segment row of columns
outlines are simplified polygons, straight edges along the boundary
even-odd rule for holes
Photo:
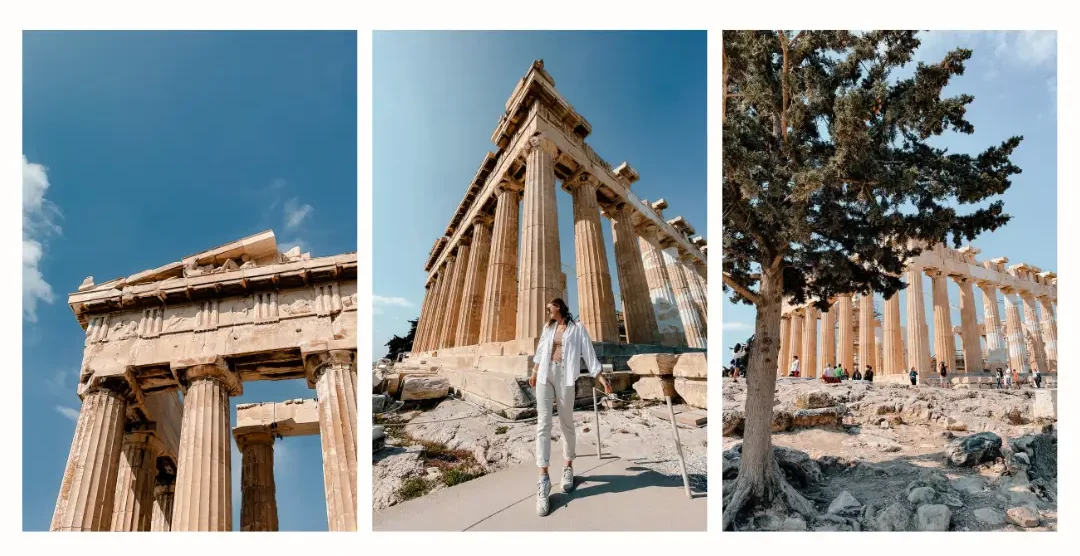
[[[91,379],[82,394],[82,404],[50,531],[232,531],[230,423],[230,397],[243,393],[239,375],[220,359],[175,369],[177,378],[186,389],[176,472],[160,464],[164,450],[148,423],[129,424],[125,431],[125,414],[135,399],[134,382],[128,375]],[[317,390],[328,520],[331,531],[356,531],[356,490],[356,379],[355,350],[329,350],[305,355],[309,384]],[[277,530],[277,517],[274,499],[272,438],[246,436],[236,438],[243,457],[241,529],[246,530]]]
[[[907,289],[906,358],[904,335],[900,322],[900,303],[898,293],[884,300],[881,357],[877,356],[872,295],[839,295],[828,312],[823,312],[823,352],[820,360],[816,353],[817,310],[811,305],[784,315],[782,320],[779,374],[786,375],[795,356],[799,356],[803,376],[816,377],[821,365],[839,363],[851,372],[855,367],[853,312],[853,300],[858,299],[858,358],[860,371],[871,361],[881,362],[873,368],[882,375],[906,375],[912,367],[922,376],[934,374],[938,369],[932,368],[923,294],[922,274],[926,273],[931,278],[934,327],[934,347],[938,366],[944,361],[950,372],[955,371],[955,342],[946,279],[953,279],[960,290],[961,343],[965,369],[969,372],[983,370],[984,365],[1004,366],[1025,371],[1057,371],[1056,323],[1052,299],[1043,297],[1036,299],[1031,293],[1002,287],[1006,316],[1005,327],[1006,335],[1003,340],[997,301],[998,286],[990,282],[978,281],[978,286],[983,296],[984,324],[981,329],[977,320],[974,292],[975,280],[968,276],[950,275],[935,269],[915,267],[905,270]],[[833,326],[838,328],[838,346],[833,344]],[[985,358],[981,339],[985,335]]]
[[[541,135],[531,137],[524,145],[526,168],[524,184],[506,178],[497,186],[495,216],[479,215],[471,223],[471,232],[448,249],[447,255],[428,281],[413,346],[415,353],[485,343],[539,338],[547,319],[546,305],[552,298],[565,296],[565,277],[561,269],[554,162],[558,152],[554,143]],[[681,256],[673,240],[660,238],[654,226],[640,232],[632,225],[633,208],[623,201],[601,210],[597,199],[598,179],[581,171],[566,180],[562,186],[572,195],[573,205],[579,318],[593,341],[616,343],[620,340],[612,282],[602,230],[601,213],[611,219],[627,342],[706,348],[707,290],[703,266]],[[523,199],[520,251],[518,241],[518,211]]]

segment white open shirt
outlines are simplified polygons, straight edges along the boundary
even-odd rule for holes
[[[592,342],[584,326],[575,321],[568,323],[562,337],[562,362],[564,366],[564,386],[574,386],[580,372],[580,361],[584,359],[590,376],[595,378],[602,371],[602,366],[596,356]],[[534,362],[538,367],[537,384],[547,383],[547,378],[551,364],[551,354],[553,345],[555,326],[549,325],[544,328],[538,344]]]

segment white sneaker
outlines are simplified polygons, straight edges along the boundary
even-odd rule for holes
[[[569,466],[563,467],[561,486],[564,493],[568,493],[574,490],[575,486],[574,475],[573,469]]]
[[[546,516],[550,509],[549,495],[551,488],[551,484],[550,479],[547,475],[543,475],[540,479],[538,484],[536,509],[539,516]]]

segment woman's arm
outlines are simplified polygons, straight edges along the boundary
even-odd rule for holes
[[[602,366],[595,354],[594,347],[586,329],[579,324],[578,326],[579,338],[579,348],[581,355],[585,362],[590,376],[595,378],[602,370]]]

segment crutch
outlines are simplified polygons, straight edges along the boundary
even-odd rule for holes
[[[688,498],[693,498],[680,441],[674,412],[672,399],[675,395],[673,382],[662,380],[663,389],[666,400],[671,428],[684,485],[685,492]]]

